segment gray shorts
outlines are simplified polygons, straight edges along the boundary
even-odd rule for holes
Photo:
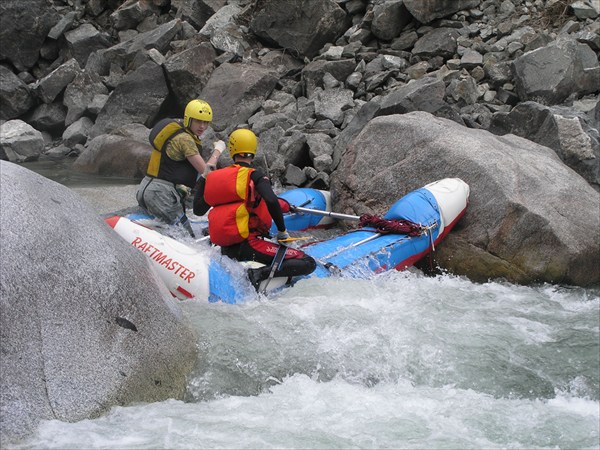
[[[163,180],[146,176],[141,182],[136,194],[136,198],[139,205],[145,209],[152,215],[169,224],[173,224],[180,220],[184,212],[180,194],[177,191],[173,183]]]

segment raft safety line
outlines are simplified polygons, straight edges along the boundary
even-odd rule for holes
[[[325,256],[317,261],[329,270],[330,270],[330,266],[334,268],[334,272],[338,272],[342,271],[334,264],[329,262],[322,262],[323,259],[331,258],[347,250],[349,250],[384,235],[385,234],[380,233],[376,233],[371,236],[348,246],[337,250]],[[421,229],[423,234],[427,235],[429,238],[432,251],[435,251],[433,236],[432,230],[438,227],[438,222],[434,220],[434,223],[428,226],[418,225]],[[373,230],[358,229],[354,230],[351,230],[351,232],[362,231],[375,231]]]

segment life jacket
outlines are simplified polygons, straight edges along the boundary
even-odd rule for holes
[[[205,202],[213,207],[208,214],[209,224],[209,232],[211,240],[214,244],[221,246],[230,246],[241,242],[248,238],[251,233],[267,236],[272,220],[266,204],[254,189],[254,184],[251,179],[251,175],[254,169],[235,164],[225,168],[211,172],[207,175],[204,193]]]
[[[189,187],[194,187],[197,175],[197,171],[187,159],[180,161],[176,161],[170,158],[167,153],[163,151],[174,137],[186,131],[182,123],[178,119],[165,118],[156,123],[149,135],[149,141],[153,148],[147,170],[147,175],[153,177],[162,179],[177,184],[183,184]],[[196,144],[199,145],[200,141],[190,134]]]

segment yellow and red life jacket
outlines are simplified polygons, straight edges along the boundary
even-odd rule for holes
[[[204,193],[205,202],[213,207],[209,213],[209,232],[211,240],[214,244],[221,246],[227,246],[239,243],[248,238],[251,233],[266,235],[271,225],[272,219],[265,203],[255,191],[251,176],[254,169],[235,164],[225,168],[211,172],[207,175]]]

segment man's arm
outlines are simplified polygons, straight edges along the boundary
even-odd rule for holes
[[[167,152],[168,156],[177,161],[181,160],[185,157],[192,165],[200,175],[204,174],[208,165],[215,167],[221,153],[226,147],[224,142],[220,140],[213,143],[214,150],[206,163],[199,153],[199,150],[192,137],[183,132],[181,134],[174,137],[167,148]]]
[[[278,198],[273,191],[268,177],[260,170],[256,170],[252,173],[251,177],[257,192],[265,202],[271,216],[276,224],[278,231],[282,232],[286,230],[283,214]]]
[[[210,205],[208,205],[204,199],[205,181],[206,183],[205,177],[200,177],[196,185],[196,190],[193,201],[193,213],[198,216],[204,215],[210,209]]]
[[[195,155],[186,157],[187,159],[197,171],[199,174],[203,174],[206,168],[206,164],[202,157],[198,154]]]
[[[209,158],[205,163],[202,157],[198,153],[197,155],[187,156],[188,161],[194,166],[199,173],[204,176],[208,173],[207,168],[208,167],[212,168],[209,170],[214,170],[214,169],[221,154],[226,148],[225,144],[222,140],[218,140],[213,143],[214,150]]]

